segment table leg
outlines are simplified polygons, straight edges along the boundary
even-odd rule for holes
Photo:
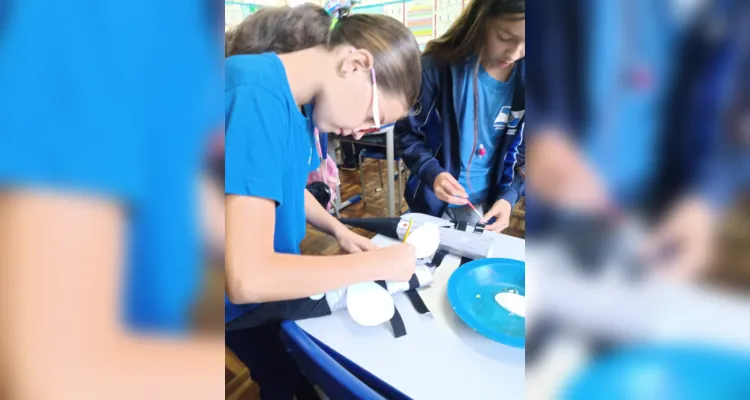
[[[389,217],[395,217],[395,206],[394,183],[394,134],[393,129],[386,129],[386,147],[387,169],[387,174],[388,180],[387,184],[388,196],[388,213]]]

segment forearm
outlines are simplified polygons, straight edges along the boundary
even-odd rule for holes
[[[510,185],[501,191],[499,196],[497,200],[503,199],[509,202],[512,206],[516,204],[518,200],[523,194],[523,188],[524,180],[522,176],[517,171]]]
[[[227,294],[233,303],[240,304],[287,300],[301,298],[337,289],[356,283],[384,279],[382,265],[374,251],[356,254],[336,256],[307,256],[275,253],[263,258],[246,255],[244,262],[241,256],[233,260],[228,253],[227,266]]]
[[[305,189],[305,212],[307,222],[317,229],[332,236],[336,236],[339,231],[348,229],[344,225],[324,209],[321,205],[309,191]]]

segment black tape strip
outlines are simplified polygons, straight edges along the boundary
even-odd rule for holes
[[[473,233],[477,234],[481,234],[484,232],[485,226],[484,224],[479,223],[475,225],[475,228]]]
[[[395,339],[406,335],[406,331],[404,323],[397,308],[394,305],[394,315],[390,321],[393,332]]]
[[[464,257],[462,257],[460,263],[460,265],[463,265],[469,262],[474,261],[472,259]]]
[[[461,231],[466,231],[467,229],[467,222],[463,221],[456,223],[456,228],[454,229]]]
[[[409,282],[409,290],[405,292],[410,301],[418,313],[425,314],[429,312],[429,310],[425,304],[423,300],[419,294],[416,290],[420,284],[416,274],[413,274]]]
[[[325,296],[318,300],[313,300],[309,298],[262,303],[252,310],[225,324],[225,329],[232,331],[255,328],[266,325],[275,323],[279,323],[285,320],[301,320],[330,315],[331,311]]]
[[[405,326],[398,310],[394,304],[394,314],[390,321],[394,336],[396,338],[406,335],[406,331]],[[382,287],[387,291],[387,285],[385,281],[381,280],[375,282]]]
[[[419,288],[420,284],[418,278],[416,274],[413,274],[409,281],[409,290],[414,290],[418,288]]]
[[[435,253],[430,263],[427,264],[428,266],[435,267],[435,268],[440,266],[444,259],[448,254],[449,253],[443,250],[440,250]]]
[[[420,314],[425,314],[430,312],[430,311],[425,304],[423,300],[419,294],[416,290],[410,290],[405,292],[407,296],[417,312]]]

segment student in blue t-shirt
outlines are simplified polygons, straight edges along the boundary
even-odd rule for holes
[[[196,0],[136,1],[120,2],[49,2],[43,6],[29,1],[0,2],[0,277],[0,351],[3,361],[0,397],[44,399],[73,398],[136,399],[167,392],[171,398],[210,399],[222,381],[223,337],[191,341],[187,335],[192,309],[200,291],[201,257],[197,216],[198,184],[205,142],[212,127],[220,125],[220,49],[210,36],[220,35],[219,25],[210,21],[204,2]],[[170,15],[168,33],[158,22]]]
[[[285,40],[281,34],[291,26],[302,27],[308,38],[319,38],[315,46],[285,54],[241,54],[244,49],[265,48],[244,42],[242,27],[232,35],[231,46],[237,49],[225,62],[225,115],[226,269],[226,305],[227,343],[250,368],[265,397],[291,398],[295,393],[292,365],[280,362],[286,355],[278,338],[278,320],[294,313],[285,309],[274,318],[267,318],[266,309],[277,307],[293,309],[301,299],[359,282],[379,280],[409,280],[417,263],[412,245],[400,244],[380,249],[351,231],[328,213],[305,188],[309,172],[316,168],[318,157],[311,128],[313,124],[323,131],[359,137],[369,130],[402,118],[417,100],[421,72],[418,46],[409,29],[391,18],[375,15],[343,16],[334,25],[321,8],[307,5],[308,13],[300,13],[300,8],[266,9],[264,15],[276,23],[266,25],[265,39]],[[300,243],[306,234],[306,222],[335,237],[348,255],[322,257],[300,255]],[[311,120],[307,118],[299,110],[305,105],[315,105]]]
[[[423,70],[420,109],[411,117],[397,123],[395,130],[402,156],[412,172],[405,191],[406,200],[412,211],[475,223],[480,221],[468,205],[469,201],[489,220],[495,219],[486,229],[499,232],[508,227],[511,209],[523,192],[523,175],[517,172],[519,165],[519,147],[523,140],[524,112],[525,0],[520,0],[472,1],[445,35],[429,43],[422,58]]]

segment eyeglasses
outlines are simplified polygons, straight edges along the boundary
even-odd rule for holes
[[[379,94],[375,72],[374,68],[371,68],[371,74],[373,90],[372,106],[372,110],[373,120],[375,125],[369,128],[358,130],[357,133],[366,134],[376,133],[381,131],[381,123],[379,109]]]

